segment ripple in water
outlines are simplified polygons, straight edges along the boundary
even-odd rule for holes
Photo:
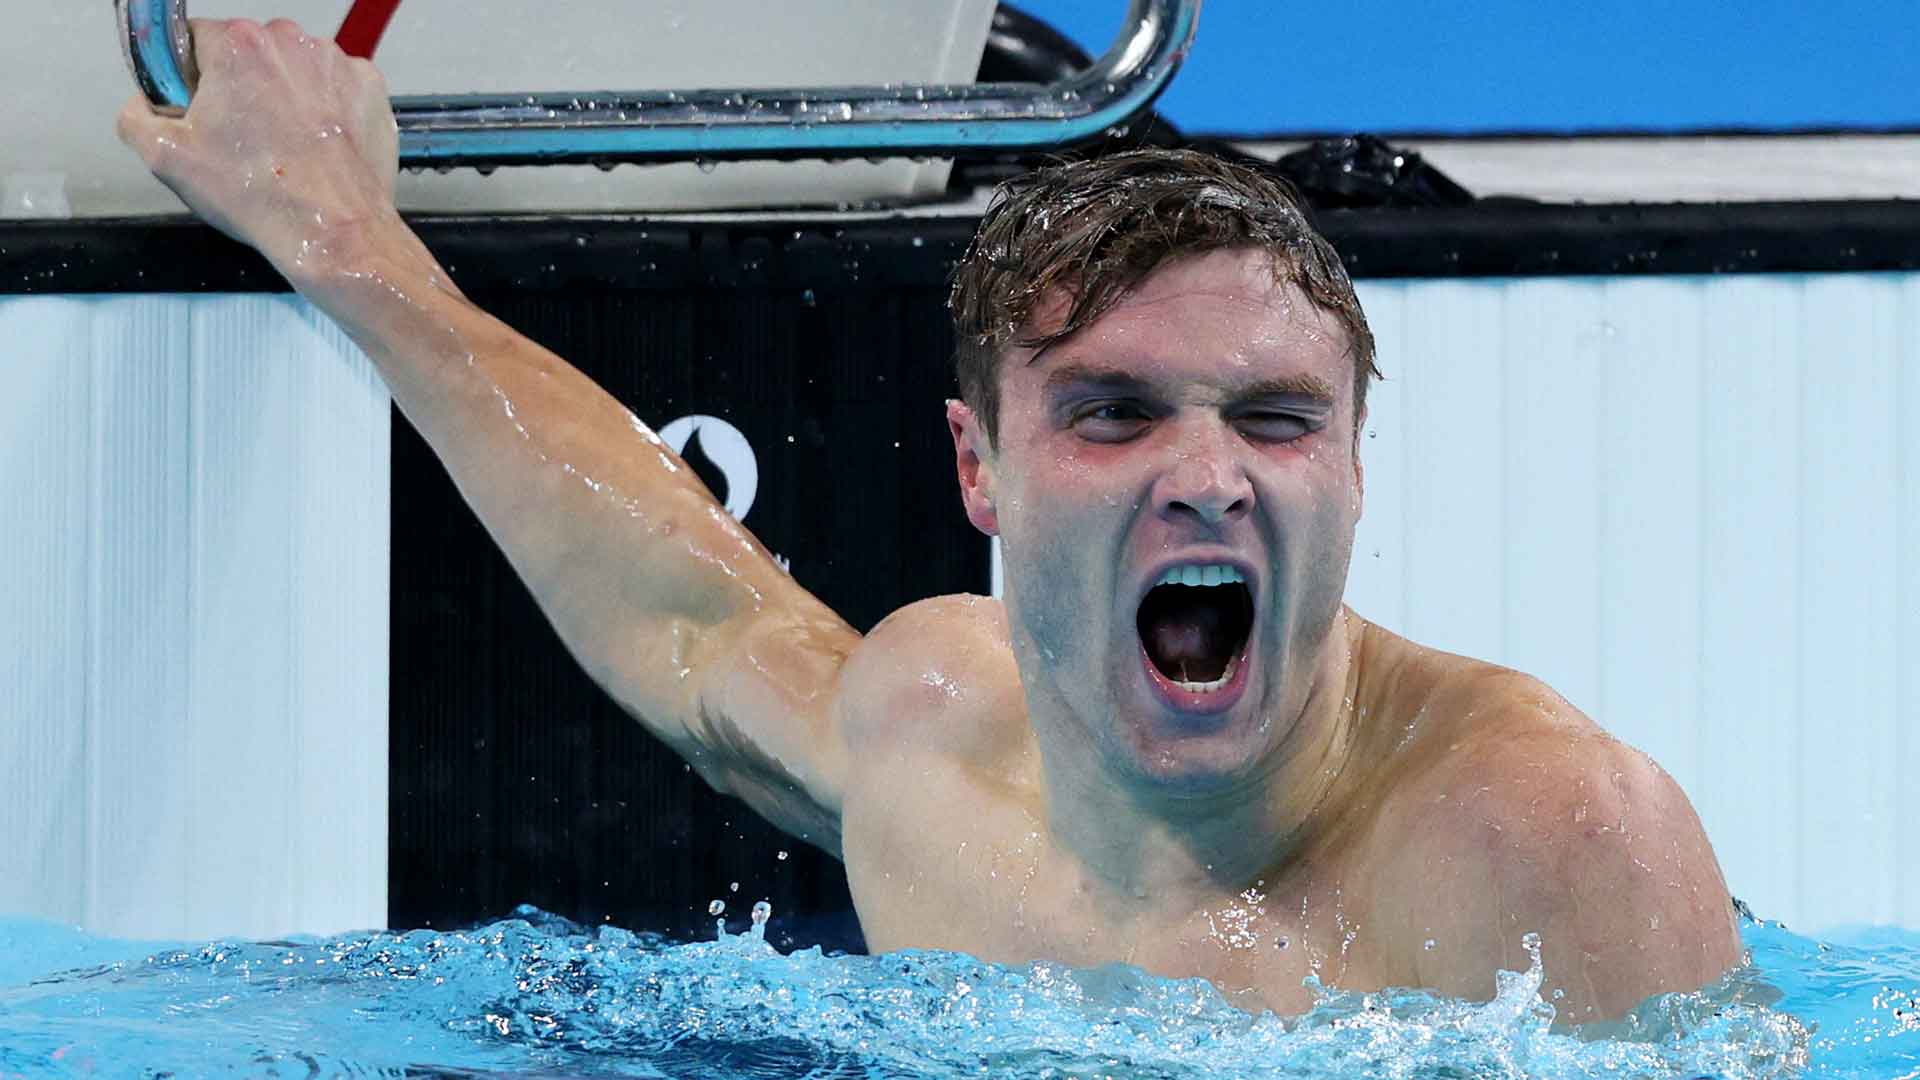
[[[1919,1065],[1912,996],[1920,986],[1920,954],[1910,940],[1875,953],[1820,945],[1759,923],[1745,931],[1756,964],[1701,992],[1650,1001],[1609,1039],[1551,1031],[1552,1008],[1540,998],[1541,968],[1501,973],[1493,1000],[1475,1004],[1419,992],[1347,993],[1320,990],[1312,1012],[1291,1020],[1237,1011],[1206,981],[1163,979],[1121,965],[1082,971],[1043,962],[1010,968],[947,952],[908,951],[873,957],[777,951],[763,939],[770,909],[759,903],[747,932],[689,944],[613,928],[589,929],[533,909],[467,932],[377,933],[288,942],[207,944],[40,976],[0,978],[0,1076],[471,1076],[1163,1078],[1885,1076]],[[0,922],[0,947],[26,939],[44,956],[110,949],[113,944],[39,924]]]

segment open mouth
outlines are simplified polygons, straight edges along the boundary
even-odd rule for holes
[[[1208,693],[1225,687],[1233,678],[1253,623],[1253,599],[1242,575],[1236,568],[1217,564],[1181,566],[1169,569],[1141,601],[1137,616],[1137,628],[1147,658],[1160,675],[1180,689],[1193,693]]]

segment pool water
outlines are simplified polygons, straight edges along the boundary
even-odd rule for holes
[[[1920,1077],[1920,933],[1877,929],[1825,944],[1760,921],[1742,927],[1751,963],[1704,991],[1653,999],[1608,1038],[1550,1031],[1552,1008],[1539,996],[1540,968],[1501,974],[1495,999],[1475,1004],[1416,992],[1321,993],[1308,1015],[1286,1019],[1237,1011],[1203,980],[1164,980],[1124,966],[1081,971],[1044,963],[1005,968],[953,953],[911,951],[871,957],[777,950],[751,928],[709,942],[676,942],[610,927],[587,928],[527,907],[510,918],[462,932],[359,933],[323,939],[154,946],[104,939],[40,922],[0,919],[0,1078],[177,1076],[1029,1078],[1400,1077]]]

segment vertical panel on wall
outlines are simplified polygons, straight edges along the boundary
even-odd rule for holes
[[[69,919],[135,936],[167,936],[195,905],[198,865],[188,854],[192,826],[193,716],[188,680],[197,650],[190,624],[193,490],[189,451],[195,419],[191,401],[191,307],[167,297],[135,297],[87,304],[94,331],[92,367],[97,388],[91,430],[95,447],[89,609],[93,646],[87,658],[93,755],[85,778],[90,789],[88,905]]]
[[[1898,428],[1896,564],[1897,659],[1892,707],[1895,744],[1891,749],[1898,821],[1893,859],[1896,874],[1897,906],[1893,921],[1908,927],[1920,927],[1920,812],[1915,811],[1915,798],[1920,795],[1920,436],[1914,433],[1920,414],[1920,275],[1908,275],[1898,281],[1899,295],[1894,383],[1896,415],[1903,421]]]
[[[0,533],[0,717],[0,760],[7,763],[5,783],[0,783],[0,910],[53,917],[84,904],[85,819],[72,811],[86,802],[85,658],[87,641],[84,596],[86,577],[89,379],[86,362],[89,329],[83,305],[53,297],[0,301],[0,335],[9,345],[0,367],[6,390],[0,394],[0,499],[8,524]]]
[[[1893,279],[1874,275],[1812,278],[1807,284],[1800,332],[1802,424],[1799,591],[1801,620],[1800,783],[1809,795],[1801,805],[1799,877],[1803,908],[1810,912],[1845,910],[1858,921],[1884,922],[1892,917],[1896,823],[1893,796],[1894,698],[1899,657],[1894,653],[1897,462],[1895,335],[1899,292]]]
[[[1462,282],[1435,282],[1407,291],[1403,316],[1404,352],[1397,363],[1405,370],[1400,411],[1403,424],[1405,564],[1410,585],[1405,602],[1405,630],[1416,639],[1445,650],[1483,657],[1502,654],[1503,573],[1501,568],[1503,485],[1501,367],[1503,322],[1501,289]]]
[[[297,425],[290,535],[293,543],[289,714],[296,719],[291,732],[289,802],[295,822],[326,822],[327,828],[294,827],[289,840],[289,925],[363,928],[386,925],[389,755],[387,731],[389,632],[391,417],[388,392],[377,372],[338,326],[306,304],[276,299],[274,337],[297,344],[287,355],[293,390],[292,422]],[[332,723],[334,717],[362,718],[358,723]],[[337,872],[343,864],[356,867],[351,875]]]
[[[189,352],[193,423],[189,470],[192,481],[189,633],[196,649],[190,669],[191,809],[187,856],[197,864],[196,887],[227,897],[226,915],[252,928],[285,924],[286,838],[290,820],[286,798],[290,721],[287,711],[291,504],[288,362],[283,343],[272,340],[259,297],[208,297],[194,304]]]
[[[1654,756],[1684,787],[1694,787],[1698,764],[1700,512],[1700,396],[1701,310],[1697,284],[1676,285],[1669,278],[1616,281],[1606,286],[1606,310],[1618,342],[1602,366],[1599,410],[1603,418],[1601,462],[1601,695],[1596,718],[1624,740]]]
[[[1604,293],[1591,282],[1544,279],[1516,281],[1504,287],[1504,410],[1503,457],[1506,482],[1502,521],[1505,647],[1501,661],[1541,678],[1578,708],[1598,713],[1601,703],[1600,607],[1602,595],[1599,555],[1604,451],[1610,439],[1600,402],[1604,368],[1617,357],[1619,334],[1607,311]]]
[[[1795,884],[1802,788],[1797,768],[1800,610],[1798,589],[1801,426],[1800,420],[1801,282],[1792,278],[1744,277],[1708,282],[1704,292],[1703,389],[1699,436],[1702,455],[1701,737],[1709,749],[1689,790],[1732,888],[1764,917],[1799,925],[1802,912]]]
[[[1384,377],[1369,388],[1366,422],[1360,434],[1359,453],[1364,472],[1363,512],[1356,531],[1346,601],[1358,614],[1386,626],[1404,626],[1405,604],[1405,541],[1404,422],[1402,416],[1402,389],[1407,381],[1405,361],[1407,350],[1403,332],[1404,288],[1394,283],[1356,282],[1357,290],[1375,339],[1377,360]]]
[[[82,923],[99,932],[148,937],[319,932],[384,923],[388,400],[362,355],[286,297],[18,299],[0,303],[0,325],[13,343],[5,399],[23,422],[8,425],[0,480],[10,504],[40,508],[0,541],[0,573],[24,576],[0,632],[33,639],[8,655],[22,700],[0,727],[0,752],[21,745],[46,765],[28,802],[0,801],[0,909]]]

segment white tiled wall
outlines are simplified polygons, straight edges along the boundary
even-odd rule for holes
[[[288,297],[0,298],[0,729],[0,911],[75,922],[104,933],[149,937],[261,935],[385,925],[386,759],[389,398],[363,356],[331,325]]]

